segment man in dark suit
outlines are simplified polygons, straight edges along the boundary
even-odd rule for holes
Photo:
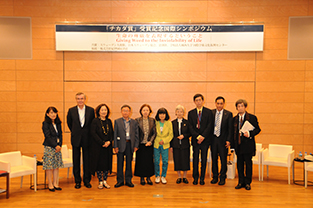
[[[237,168],[239,179],[238,185],[234,189],[239,189],[243,187],[247,190],[251,190],[252,172],[252,157],[255,155],[256,151],[255,137],[261,130],[259,126],[257,116],[253,115],[246,112],[247,104],[247,100],[239,99],[235,104],[238,114],[233,118],[234,128],[234,141],[232,145],[235,149],[237,157]],[[246,121],[252,125],[254,129],[252,130],[242,132],[241,130]]]
[[[75,188],[77,189],[81,188],[81,149],[82,147],[83,159],[83,180],[84,184],[87,188],[91,188],[90,179],[91,181],[91,174],[89,168],[89,140],[91,137],[89,132],[92,121],[95,117],[94,109],[86,105],[85,106],[86,96],[83,92],[78,92],[75,97],[78,105],[73,107],[68,110],[67,119],[67,124],[71,132],[71,141],[73,152],[73,170],[75,181]]]
[[[124,175],[123,171],[124,163],[124,154],[126,156],[125,184],[130,187],[135,187],[131,180],[132,178],[132,166],[133,152],[138,151],[139,141],[138,122],[130,118],[131,108],[129,105],[123,105],[121,108],[122,117],[115,120],[114,125],[114,148],[117,155],[117,182],[114,187],[117,188],[124,185]]]
[[[219,185],[224,185],[225,183],[227,168],[227,160],[228,148],[231,142],[233,134],[232,135],[233,125],[233,115],[231,112],[224,109],[225,101],[224,97],[219,96],[215,100],[216,109],[212,110],[213,117],[215,121],[214,124],[213,134],[211,143],[212,161],[212,165],[213,179],[211,180],[211,184],[216,184],[218,181],[219,172],[218,171],[218,154],[220,157],[221,163],[220,178]]]
[[[194,179],[193,184],[196,185],[198,184],[199,174],[199,155],[201,152],[201,165],[200,186],[205,184],[204,180],[205,178],[207,158],[208,149],[212,132],[213,126],[213,118],[211,110],[203,106],[204,104],[204,98],[202,94],[196,94],[193,98],[196,108],[188,112],[188,119],[190,126],[190,132],[192,136],[193,156],[193,177]]]

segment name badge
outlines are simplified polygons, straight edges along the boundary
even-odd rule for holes
[[[129,137],[129,132],[127,132],[126,135],[126,137]]]
[[[120,137],[117,137],[117,140],[120,140]]]
[[[196,124],[196,128],[199,128],[199,126],[200,125]]]

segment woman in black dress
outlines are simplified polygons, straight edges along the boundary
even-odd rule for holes
[[[140,140],[139,148],[136,152],[136,157],[135,170],[134,174],[135,176],[139,176],[141,178],[140,183],[141,185],[145,185],[145,181],[144,179],[146,176],[146,180],[147,184],[151,185],[153,184],[150,178],[150,177],[154,175],[153,151],[153,142],[156,136],[155,121],[154,119],[149,117],[152,112],[151,107],[147,104],[145,104],[141,106],[140,111],[141,117],[135,119],[138,123],[139,133],[139,142]]]
[[[111,173],[112,169],[112,152],[113,154],[112,147],[113,135],[114,135],[112,123],[110,119],[108,118],[110,114],[110,110],[106,104],[101,104],[95,109],[96,118],[94,118],[91,125],[91,129],[90,129],[92,137],[90,149],[91,155],[91,161],[90,165],[91,173],[94,175],[95,172],[97,172],[97,176],[99,180],[98,188],[101,189],[106,188],[110,188],[106,180],[109,172]]]
[[[174,166],[174,170],[177,171],[178,177],[177,181],[175,182],[178,184],[182,182],[188,184],[188,181],[186,177],[188,169],[189,171],[190,169],[190,145],[189,138],[191,135],[189,131],[189,124],[187,120],[183,118],[185,111],[184,107],[180,105],[178,105],[175,110],[175,113],[177,117],[178,118],[172,121],[173,129],[173,134],[174,136],[170,143],[171,148],[173,152]],[[181,176],[181,171],[183,171],[183,179]]]

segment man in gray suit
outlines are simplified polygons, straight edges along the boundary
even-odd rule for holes
[[[138,124],[135,120],[130,118],[131,108],[129,105],[123,105],[121,108],[122,117],[115,120],[114,125],[114,148],[117,155],[117,182],[114,187],[117,188],[124,185],[124,176],[123,172],[124,160],[124,154],[126,156],[125,184],[130,187],[135,187],[131,180],[132,178],[132,164],[133,152],[137,151],[139,145],[139,141]]]

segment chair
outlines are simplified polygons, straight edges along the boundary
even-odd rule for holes
[[[6,193],[6,197],[8,200],[9,196],[9,179],[10,181],[9,177],[9,173],[5,171],[0,170],[0,177],[6,177],[6,191],[5,189]]]
[[[307,160],[311,160],[308,162],[305,161],[304,167],[305,175],[304,181],[305,183],[305,188],[307,188],[308,180],[308,171],[309,171],[313,172],[313,157],[310,155],[309,155],[304,158]]]
[[[61,149],[62,154],[62,158],[64,166],[64,168],[68,168],[67,173],[67,178],[69,178],[69,172],[71,167],[73,167],[72,154],[72,149],[68,149],[67,145],[62,145],[62,151]],[[73,176],[73,171],[72,174]]]
[[[257,164],[259,167],[258,166],[259,174],[259,181],[261,181],[261,167],[260,167],[262,163],[262,153],[264,149],[262,148],[262,144],[258,143],[256,143],[256,154],[252,159],[253,164]]]
[[[2,153],[0,155],[0,170],[3,170],[9,173],[10,177],[10,178],[21,177],[21,188],[22,186],[23,180],[23,176],[28,175],[33,175],[34,177],[34,190],[36,193],[37,189],[36,179],[37,175],[36,173],[37,167],[37,162],[35,158],[30,157],[22,155],[20,151],[16,151],[12,152]]]
[[[294,146],[290,145],[289,145],[269,144],[269,148],[267,148],[263,151],[262,158],[262,182],[263,180],[263,168],[265,164],[267,167],[267,178],[269,174],[269,171],[268,166],[272,166],[287,167],[288,169],[288,184],[290,184],[290,168],[292,164],[294,157],[294,152],[293,147]]]
[[[212,172],[212,166],[211,168],[212,164],[212,158],[210,149],[208,149],[208,153],[207,160],[208,164],[207,171],[209,173],[209,177],[211,178]],[[192,163],[193,159],[193,148],[191,144],[190,146],[190,160]],[[199,153],[199,160],[201,163],[201,157]]]

